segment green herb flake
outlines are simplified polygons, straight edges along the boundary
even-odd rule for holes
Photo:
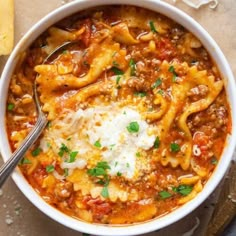
[[[31,153],[32,156],[35,157],[39,155],[42,150],[40,149],[42,148],[37,147],[39,148],[34,149]]]
[[[159,195],[161,199],[166,199],[171,197],[172,195],[172,194],[166,191],[163,191],[159,192],[158,196]]]
[[[103,147],[102,146],[99,140],[97,140],[94,144],[95,147],[99,148]]]
[[[117,61],[113,61],[112,63],[114,67],[119,67],[119,65]]]
[[[112,55],[112,57],[115,57],[116,53],[117,54],[116,50]]]
[[[159,94],[163,96],[164,95],[164,91],[160,89],[156,92]]]
[[[116,67],[112,67],[111,69],[114,73],[116,75],[122,75],[125,73],[123,71]]]
[[[55,169],[53,165],[49,165],[47,166],[46,167],[46,172],[49,173],[53,172]]]
[[[62,143],[60,148],[59,149],[58,155],[61,157],[63,157],[64,153],[69,153],[70,151],[68,147],[63,143]]]
[[[98,162],[95,168],[90,169],[86,172],[91,176],[105,176],[107,175],[106,170],[109,169],[110,169],[110,167],[107,162]]]
[[[61,53],[63,54],[67,54],[68,52],[68,50],[65,50]]]
[[[126,167],[129,168],[130,166],[130,164],[128,163],[126,163]]]
[[[131,76],[135,76],[136,74],[136,64],[134,60],[132,59],[130,59],[129,64],[131,70],[130,73]]]
[[[117,172],[117,176],[119,177],[123,175],[122,174],[121,172]]]
[[[211,160],[211,164],[216,165],[218,164],[218,161],[216,157],[213,157]]]
[[[110,145],[109,146],[110,150],[113,150],[113,146],[114,148],[116,144],[112,144]]]
[[[109,194],[107,186],[104,186],[101,192],[101,196],[105,197],[103,198],[108,198],[109,196]]]
[[[47,143],[47,147],[50,148],[51,146],[51,145],[48,141]]]
[[[47,125],[46,126],[48,129],[52,127],[52,125],[51,121],[48,121]]]
[[[171,153],[172,152],[176,152],[180,151],[180,147],[179,144],[175,143],[171,143],[170,146]]]
[[[128,131],[128,132],[133,133],[137,133],[139,130],[139,124],[135,121],[136,122],[132,122],[126,127]]]
[[[121,78],[121,76],[117,76],[116,79],[116,85],[120,85],[119,84]]]
[[[84,233],[82,233],[82,236],[90,236],[90,234]]]
[[[69,163],[70,163],[74,162],[78,153],[78,151],[74,151],[70,153],[69,158],[67,161]]]
[[[158,33],[158,31],[156,29],[153,21],[150,21],[149,24],[150,28],[153,33]]]
[[[154,142],[154,147],[155,149],[159,148],[160,144],[160,140],[158,136],[157,136]]]
[[[31,164],[31,161],[25,157],[24,158],[23,157],[19,163],[19,165],[27,164]]]
[[[66,168],[64,170],[64,175],[66,178],[69,174],[69,170],[70,169]]]
[[[12,103],[8,103],[7,108],[8,111],[12,111],[15,107],[16,106]]]
[[[136,157],[141,157],[141,156],[140,152],[137,152],[136,155]]]
[[[154,89],[161,85],[162,83],[162,82],[161,78],[158,78],[152,86],[152,89]]]
[[[176,80],[177,74],[173,65],[169,67],[168,71],[172,73],[173,74],[172,81],[172,82],[176,82]]]
[[[90,169],[86,172],[91,176],[96,176],[94,177],[98,176],[101,176],[106,175],[106,171],[102,168],[94,167],[96,168]]]
[[[179,185],[178,187],[174,187],[172,188],[174,192],[176,192],[184,196],[186,196],[192,192],[193,188],[193,186],[187,185]]]
[[[135,96],[144,97],[147,95],[146,92],[135,92],[134,94]]]
[[[101,161],[103,162],[98,162],[97,165],[97,167],[102,168],[106,170],[107,169],[111,169],[107,162],[105,161]]]

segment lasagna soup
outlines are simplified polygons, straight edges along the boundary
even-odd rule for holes
[[[6,122],[11,148],[15,150],[33,127],[37,119],[37,114],[33,97],[33,86],[35,79],[43,111],[47,114],[48,124],[41,136],[26,154],[19,164],[20,169],[30,184],[42,197],[46,202],[70,216],[89,222],[107,224],[128,224],[145,221],[165,215],[194,198],[201,191],[214,170],[224,148],[227,134],[231,132],[231,116],[222,78],[214,62],[200,41],[190,32],[180,25],[164,16],[145,9],[129,6],[105,6],[99,8],[86,10],[63,20],[51,27],[38,38],[34,42],[22,55],[10,83],[7,105]]]

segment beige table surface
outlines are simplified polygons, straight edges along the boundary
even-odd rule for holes
[[[82,234],[67,228],[52,220],[32,205],[23,195],[10,178],[0,192],[0,236],[80,236]],[[198,10],[193,9],[187,6],[180,0],[176,0],[175,6],[185,11],[200,23],[206,29],[219,45],[226,56],[232,68],[234,75],[236,75],[236,62],[235,64],[236,52],[236,0],[219,0],[219,5],[215,10],[211,10],[208,6],[203,7]],[[188,236],[192,235],[199,236],[204,235],[204,229],[206,228],[216,200],[217,193],[220,189],[219,186],[215,193],[197,209],[188,216],[174,224],[159,231],[148,234],[145,236]],[[66,0],[15,0],[15,31],[16,43],[27,30],[36,22],[52,10],[70,1]],[[6,57],[0,57],[0,74],[6,60]],[[175,4],[173,0],[165,0],[171,4]],[[3,162],[0,157],[0,164]],[[103,232],[98,232],[101,236]],[[186,234],[192,232],[193,234]],[[193,227],[198,225],[198,227]],[[236,235],[236,233],[231,235]]]

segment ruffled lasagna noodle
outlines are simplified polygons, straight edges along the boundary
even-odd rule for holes
[[[20,144],[35,123],[37,116],[33,99],[32,85],[36,79],[43,111],[48,114],[48,125],[40,138],[27,153],[18,165],[29,182],[48,203],[67,214],[85,221],[109,224],[127,224],[146,221],[166,214],[194,198],[202,189],[216,167],[224,147],[227,134],[231,132],[231,117],[223,82],[218,70],[205,48],[196,37],[181,26],[162,15],[144,9],[128,6],[107,6],[78,13],[51,27],[37,39],[23,55],[12,78],[9,90],[6,120],[11,145],[13,150]],[[72,43],[57,50],[62,45],[67,42]],[[53,56],[47,57],[55,50]]]

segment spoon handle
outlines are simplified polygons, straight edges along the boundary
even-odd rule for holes
[[[42,115],[40,115],[34,127],[33,128],[21,144],[19,148],[17,148],[10,158],[0,167],[0,189],[8,177],[9,176],[10,176],[13,171],[18,164],[19,162],[25,154],[26,152],[37,139],[40,135],[47,124],[47,120],[46,116]]]

